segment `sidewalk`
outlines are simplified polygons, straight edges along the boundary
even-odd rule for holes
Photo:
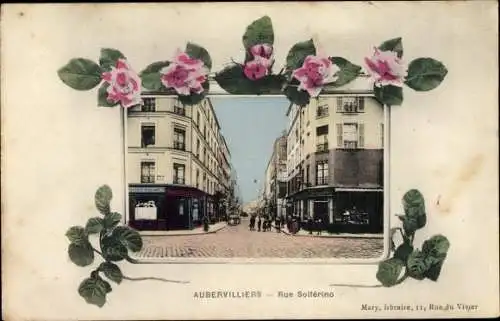
[[[199,227],[189,230],[183,230],[161,231],[139,231],[141,236],[176,236],[197,235],[201,235],[206,234],[215,233],[223,229],[227,226],[227,222],[219,222],[208,226],[210,227],[208,232],[203,231],[203,226]]]
[[[366,233],[362,234],[348,233],[340,233],[330,234],[326,231],[322,231],[322,235],[317,235],[317,232],[313,232],[311,235],[307,230],[302,229],[295,234],[289,232],[286,226],[280,230],[281,232],[287,235],[292,236],[306,237],[327,238],[378,238],[383,239],[385,235],[381,234],[370,234]],[[274,232],[276,232],[276,227],[277,226],[273,225]]]

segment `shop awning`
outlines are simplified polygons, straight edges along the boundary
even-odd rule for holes
[[[383,189],[381,188],[349,188],[339,187],[334,189],[337,192],[383,192]]]
[[[202,197],[205,195],[202,191],[186,189],[167,189],[166,194],[168,196],[190,197]]]

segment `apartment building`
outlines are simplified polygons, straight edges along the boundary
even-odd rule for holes
[[[383,198],[384,116],[383,107],[370,92],[365,92],[325,95],[312,100],[307,106],[290,105],[287,114],[289,121],[287,144],[287,214],[299,216],[303,220],[311,219],[320,220],[325,224],[354,224],[364,226],[366,231],[381,232],[383,227]]]
[[[265,179],[265,191],[264,196],[267,202],[269,214],[274,217],[285,215],[285,205],[287,169],[287,138],[286,134],[284,134],[275,140],[273,144],[272,153],[267,165]]]
[[[192,228],[200,224],[205,214],[212,221],[219,221],[224,214],[222,198],[228,193],[231,171],[229,150],[224,138],[210,99],[206,98],[196,105],[191,106],[183,105],[176,97],[146,92],[143,96],[143,105],[134,107],[127,111],[127,176],[129,187],[129,210],[128,221],[131,226],[140,230],[167,230]]]

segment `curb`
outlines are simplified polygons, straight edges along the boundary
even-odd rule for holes
[[[339,234],[335,235],[329,234],[322,236],[323,235],[307,234],[308,235],[300,234],[293,234],[281,228],[281,232],[288,236],[297,237],[304,237],[325,238],[346,238],[367,239],[383,239],[384,235],[383,234],[379,236],[378,235],[366,236],[359,235],[353,234]],[[273,225],[273,229],[277,227]]]
[[[187,236],[200,235],[213,234],[218,232],[227,227],[228,226],[227,224],[225,225],[220,227],[216,229],[210,230],[208,232],[196,233],[183,233],[163,234],[151,234],[147,232],[149,231],[140,232],[138,233],[142,236],[154,237],[159,236]]]

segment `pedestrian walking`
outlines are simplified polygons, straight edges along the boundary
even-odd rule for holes
[[[275,223],[276,226],[275,226],[278,233],[282,232],[281,231],[281,220],[280,216],[276,216]]]
[[[262,220],[261,222],[261,218],[259,215],[257,224],[258,230],[259,233],[261,230]]]
[[[255,216],[251,216],[250,220],[250,224],[249,228],[251,232],[252,231],[255,229]]]

